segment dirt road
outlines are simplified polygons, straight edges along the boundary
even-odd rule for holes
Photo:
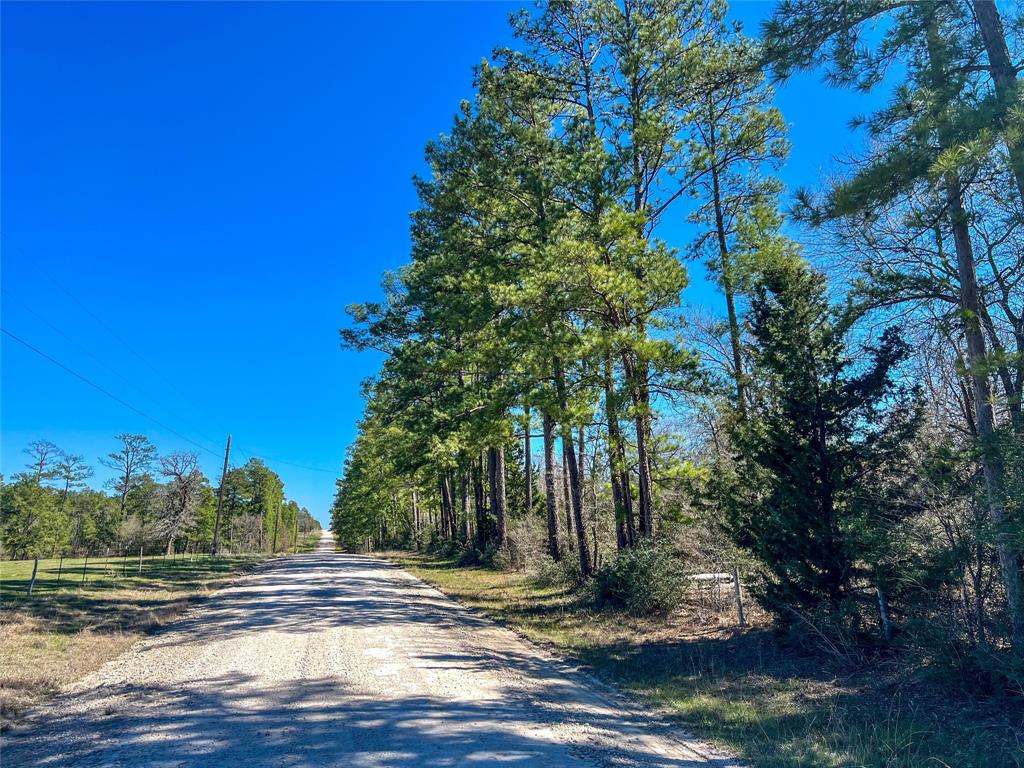
[[[179,622],[144,641],[66,693],[27,726],[3,737],[2,766],[95,766],[133,768],[210,767],[429,767],[466,765],[703,767],[732,765],[644,715],[601,684],[478,616],[401,570],[371,557],[334,554],[328,538],[317,553],[278,560],[215,596]]]

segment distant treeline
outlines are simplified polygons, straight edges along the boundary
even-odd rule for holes
[[[83,456],[69,454],[48,440],[37,440],[24,449],[29,458],[25,471],[16,474],[0,488],[0,528],[3,558],[16,559],[68,556],[171,554],[181,551],[209,552],[213,544],[219,486],[212,486],[200,469],[195,452],[174,452],[162,456],[146,436],[126,433],[116,436],[118,448],[99,462],[114,473],[103,491],[86,486],[94,471]],[[252,458],[243,466],[229,469],[226,477],[218,540],[219,553],[279,552],[294,549],[299,538],[321,527],[308,510],[285,498],[283,480],[260,460]]]
[[[385,299],[351,307],[343,345],[385,353],[336,496],[332,525],[341,543],[353,547],[440,545],[468,560],[550,571],[554,563],[632,605],[668,609],[675,589],[660,589],[674,570],[738,572],[780,628],[838,652],[899,648],[928,665],[940,659],[980,680],[1020,688],[1024,666],[1024,143],[1019,10],[983,0],[890,3],[785,0],[755,38],[742,33],[719,2],[598,0],[547,3],[513,16],[515,45],[497,49],[476,71],[474,94],[461,105],[449,133],[427,145],[428,176],[416,181],[420,204],[412,218],[410,262],[384,280]],[[773,83],[809,69],[831,85],[877,94],[877,109],[857,120],[868,142],[832,179],[784,198],[777,172],[789,152],[786,123],[776,106]],[[717,311],[697,311],[684,302],[688,261],[703,263],[722,296]],[[663,240],[670,219],[680,241]],[[822,164],[840,148],[819,147]]]

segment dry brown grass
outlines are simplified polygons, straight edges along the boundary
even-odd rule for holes
[[[88,627],[70,635],[60,632],[47,631],[47,623],[41,619],[16,614],[0,620],[0,644],[4,649],[0,662],[0,717],[5,725],[20,718],[32,707],[115,657],[143,635],[143,631],[99,632]]]
[[[174,620],[191,605],[252,566],[255,561],[225,559],[188,563],[156,562],[143,575],[112,579],[98,572],[95,579],[82,586],[66,581],[59,588],[51,585],[29,599],[20,580],[9,578],[21,564],[7,564],[0,606],[0,729],[5,729],[25,716],[27,711],[114,658],[151,631]]]

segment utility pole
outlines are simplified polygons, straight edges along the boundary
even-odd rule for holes
[[[525,492],[525,509],[528,515],[532,514],[533,504],[533,474],[531,436],[531,410],[528,403],[524,403],[524,416],[523,420],[524,428],[524,456],[526,485]]]
[[[219,532],[226,479],[226,474],[228,470],[229,457],[231,441],[231,437],[228,433],[221,481],[218,496],[215,519],[215,526],[213,539],[211,556],[216,556],[218,551],[219,537]]]
[[[276,502],[273,532],[272,547],[272,554],[276,554],[278,543],[278,531],[281,507],[281,499]]]

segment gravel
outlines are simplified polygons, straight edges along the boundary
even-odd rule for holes
[[[328,533],[316,553],[277,559],[233,586],[219,592],[172,625],[132,647],[128,652],[73,686],[4,739],[0,756],[3,766],[150,767],[429,767],[462,765],[704,767],[726,768],[737,764],[676,731],[606,685],[474,613],[400,569],[372,557],[335,554]]]

